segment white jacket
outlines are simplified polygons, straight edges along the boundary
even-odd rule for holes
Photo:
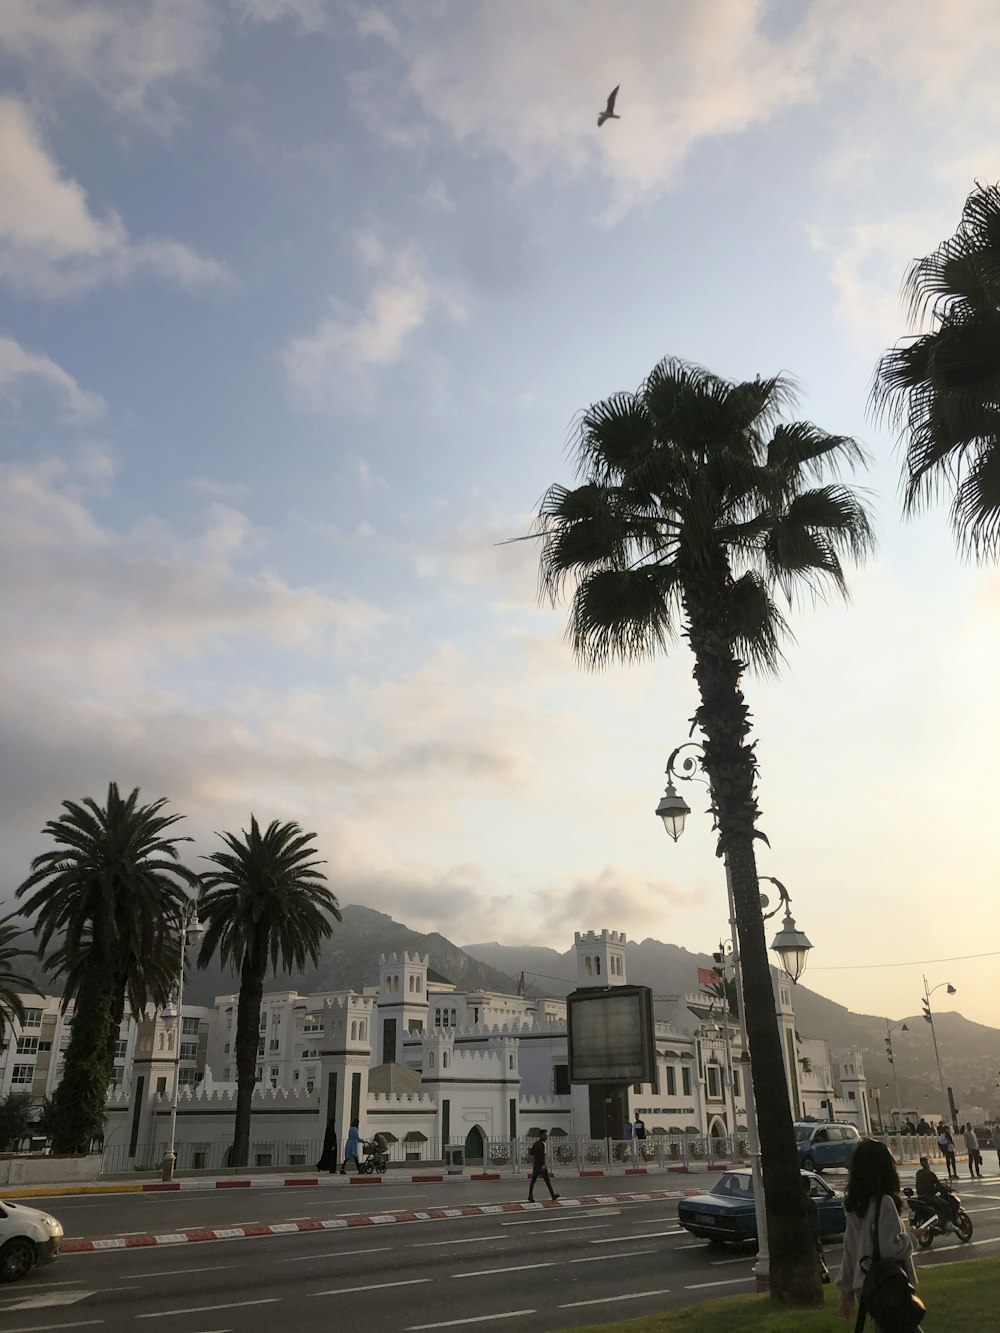
[[[849,1211],[845,1212],[846,1222],[842,1265],[835,1281],[842,1296],[859,1295],[865,1276],[860,1260],[872,1256],[874,1249],[874,1231],[875,1199],[872,1199],[863,1218]],[[902,1262],[911,1283],[916,1284],[916,1275],[911,1257],[912,1241],[891,1197],[882,1195],[879,1219],[879,1243],[881,1258]]]

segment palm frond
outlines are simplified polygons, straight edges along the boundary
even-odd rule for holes
[[[612,660],[634,662],[661,652],[676,635],[674,620],[679,592],[679,581],[675,568],[641,567],[633,570],[602,570],[591,575],[581,583],[574,597],[568,634],[575,654],[587,665],[599,668]]]

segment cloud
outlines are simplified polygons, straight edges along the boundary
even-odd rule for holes
[[[174,82],[201,76],[216,42],[216,18],[210,0],[115,0],[111,3],[98,3],[91,0],[4,0],[0,49],[24,66],[33,95],[50,100],[65,86],[87,86],[121,111],[150,116],[152,95],[159,94],[157,114],[171,114],[173,109],[166,99],[166,88]]]
[[[16,289],[52,298],[82,293],[104,282],[121,282],[143,271],[192,290],[232,281],[225,267],[172,240],[152,237],[133,243],[121,219],[112,211],[103,220],[93,214],[81,184],[63,175],[48,151],[24,104],[12,97],[0,98],[0,278]]]
[[[322,320],[310,336],[292,339],[284,351],[284,370],[293,399],[298,405],[316,409],[349,394],[365,405],[371,405],[379,373],[410,355],[415,336],[434,317],[460,323],[467,316],[464,296],[456,286],[429,276],[421,252],[411,243],[391,253],[373,232],[364,230],[355,240],[358,258],[375,276],[362,310],[354,310],[341,301],[333,302],[334,314]]]
[[[83,421],[100,417],[104,411],[104,403],[98,395],[84,391],[71,375],[46,355],[28,351],[11,337],[0,334],[0,397],[16,402],[23,380],[38,382],[63,404],[63,416],[74,421]]]
[[[324,0],[234,0],[236,9],[253,21],[264,23],[279,22],[288,19],[296,20],[306,32],[317,32],[327,25],[327,14]]]

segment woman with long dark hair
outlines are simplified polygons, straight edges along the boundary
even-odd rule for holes
[[[872,1256],[874,1248],[874,1229],[877,1221],[880,1254],[882,1258],[900,1263],[912,1284],[916,1285],[916,1275],[912,1260],[912,1242],[901,1216],[902,1203],[899,1178],[895,1163],[887,1147],[879,1140],[865,1139],[859,1144],[852,1159],[844,1202],[846,1221],[842,1264],[836,1280],[840,1295],[840,1314],[845,1319],[853,1319],[865,1275],[861,1263]]]

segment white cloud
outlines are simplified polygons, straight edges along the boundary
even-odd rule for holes
[[[62,174],[48,151],[24,104],[11,97],[0,98],[0,278],[16,289],[51,297],[80,294],[103,282],[120,282],[144,271],[193,290],[232,281],[225,267],[173,240],[153,237],[132,242],[121,219],[112,211],[103,219],[94,215],[82,185]]]
[[[370,403],[378,373],[409,355],[415,335],[435,316],[454,322],[466,318],[465,297],[455,285],[435,279],[427,273],[421,252],[412,243],[391,254],[373,232],[364,231],[356,239],[357,255],[363,264],[374,271],[374,279],[362,310],[353,310],[342,302],[334,302],[334,314],[322,320],[311,336],[291,340],[284,352],[285,373],[294,399],[303,406],[317,408],[347,393],[352,393],[363,403]]]
[[[83,390],[73,376],[46,355],[28,351],[11,337],[0,334],[0,397],[16,401],[22,381],[37,381],[63,403],[65,415],[74,421],[92,419],[103,415],[104,405],[99,396]]]
[[[0,28],[0,50],[23,64],[34,95],[51,99],[65,84],[89,87],[122,111],[149,115],[151,97],[177,80],[201,76],[215,41],[216,18],[210,0],[114,0],[110,4],[94,0],[5,0]],[[161,101],[156,113],[170,112],[173,108]]]
[[[235,0],[236,9],[257,22],[266,23],[277,22],[287,19],[296,19],[306,32],[316,32],[323,28],[328,20],[324,0]]]

